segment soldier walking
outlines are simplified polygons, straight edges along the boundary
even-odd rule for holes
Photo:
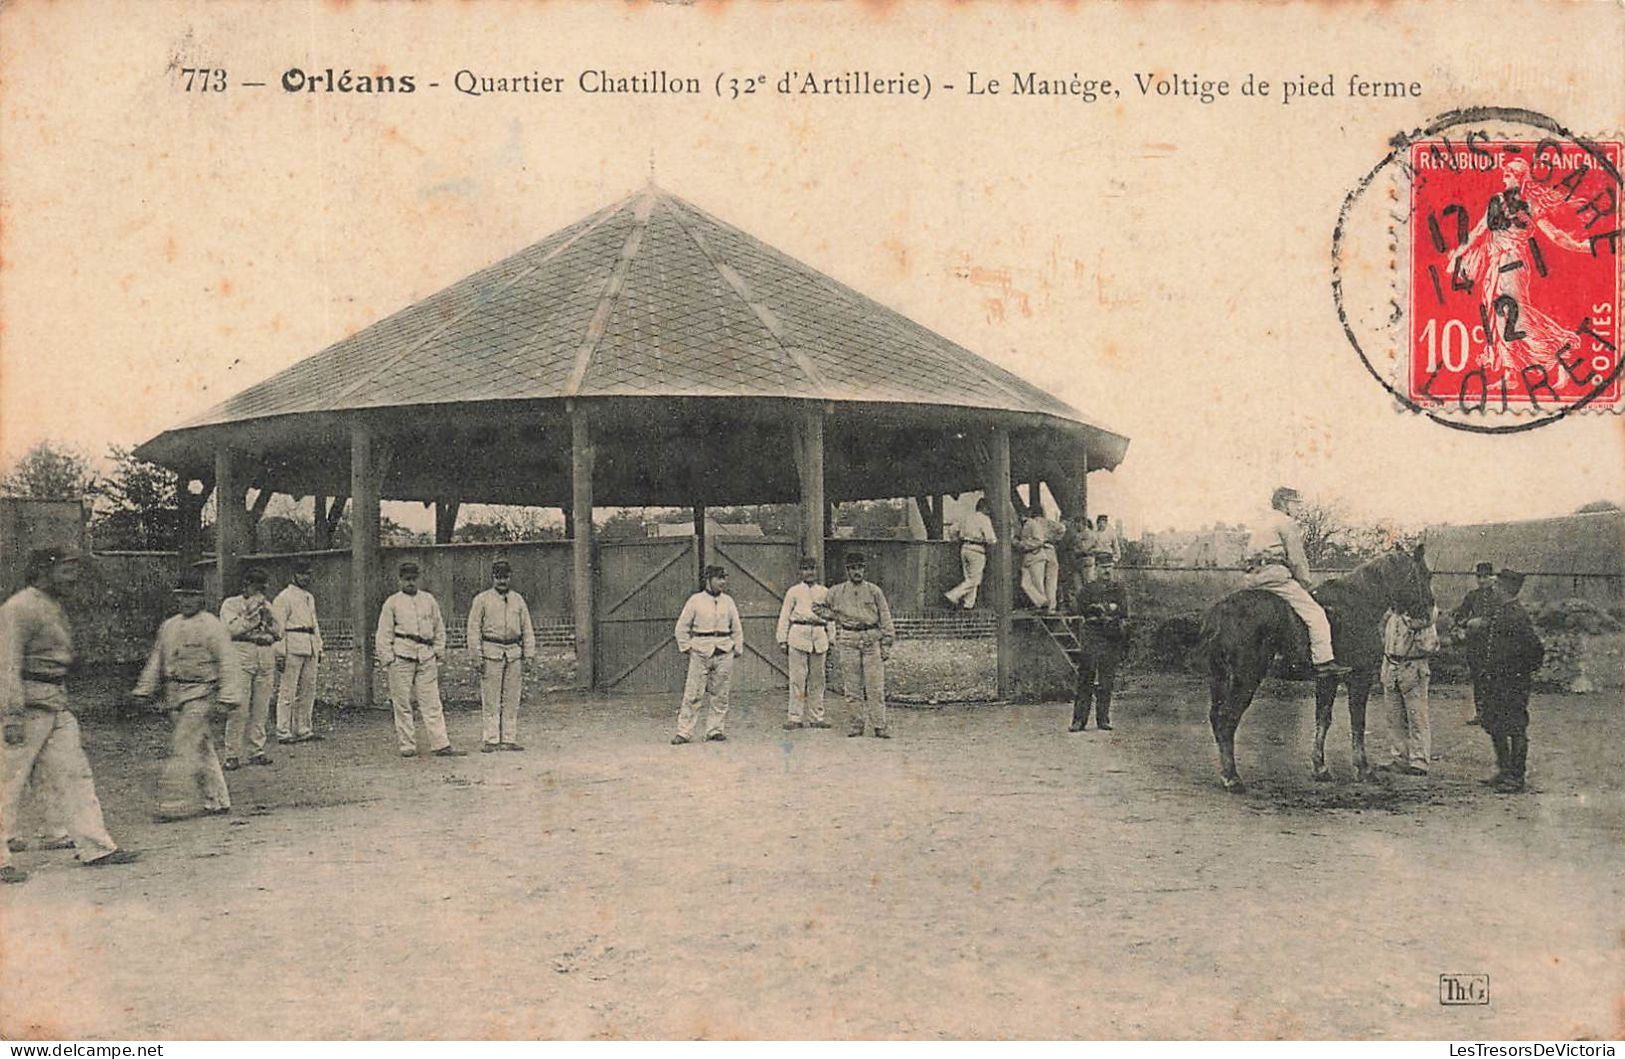
[[[82,865],[99,867],[136,861],[138,852],[120,849],[106,830],[89,763],[81,746],[78,723],[69,706],[66,689],[67,675],[75,657],[70,623],[61,601],[79,577],[78,552],[68,547],[33,550],[26,569],[27,586],[0,605],[0,763],[0,883],[22,883],[29,875],[10,862],[21,803],[27,793],[60,840],[40,848],[75,848]]]
[[[245,692],[245,702],[230,712],[226,725],[224,770],[233,771],[240,767],[246,733],[250,764],[268,766],[273,760],[265,753],[267,717],[276,677],[276,646],[282,639],[282,627],[266,597],[268,577],[264,568],[252,567],[244,572],[242,593],[223,600],[219,614],[231,637]]]
[[[707,706],[707,718],[704,738],[708,741],[726,741],[724,725],[729,706],[732,672],[736,656],[743,653],[744,642],[742,625],[735,601],[725,592],[727,577],[724,567],[712,565],[704,568],[704,589],[693,594],[685,604],[675,626],[675,637],[679,651],[688,655],[688,668],[672,746],[692,742],[702,702]]]
[[[323,643],[314,598],[309,589],[312,579],[312,567],[307,559],[295,564],[292,583],[284,587],[272,603],[272,614],[282,627],[283,637],[275,646],[276,665],[282,674],[277,699],[276,721],[278,742],[284,744],[312,741],[323,739],[313,728],[313,711],[318,669],[323,656]]]
[[[440,757],[465,756],[466,752],[454,749],[447,734],[439,685],[439,666],[446,656],[446,629],[440,608],[433,595],[419,588],[419,564],[407,560],[398,566],[398,591],[387,599],[382,607],[375,636],[375,648],[380,664],[386,668],[400,755],[405,759],[417,756],[414,698],[429,741],[429,752]]]
[[[1071,733],[1085,730],[1093,708],[1097,730],[1111,731],[1111,703],[1117,671],[1126,649],[1128,635],[1129,603],[1123,586],[1112,578],[1114,559],[1108,550],[1083,558],[1083,581],[1075,602],[1075,612],[1081,619],[1080,646]]]
[[[1525,789],[1528,744],[1528,708],[1533,676],[1544,660],[1544,647],[1526,611],[1517,600],[1525,575],[1503,568],[1496,576],[1497,605],[1487,621],[1482,675],[1483,699],[1478,706],[1482,725],[1494,745],[1498,770],[1484,782],[1500,793],[1519,793]]]
[[[492,587],[475,596],[467,621],[467,646],[481,669],[480,689],[483,724],[482,752],[523,751],[524,747],[517,742],[517,726],[524,662],[536,655],[536,641],[530,612],[522,595],[511,589],[511,566],[507,560],[497,559],[491,566]]]
[[[1475,564],[1476,587],[1467,593],[1452,615],[1456,626],[1455,637],[1462,645],[1469,671],[1472,700],[1472,713],[1465,723],[1471,725],[1481,724],[1480,707],[1483,697],[1482,676],[1485,660],[1485,648],[1488,620],[1498,605],[1495,571],[1491,563],[1482,561]]]
[[[891,739],[886,715],[884,666],[895,638],[893,619],[885,594],[877,585],[866,580],[866,558],[860,551],[846,552],[844,561],[846,580],[830,589],[827,598],[830,615],[836,624],[835,647],[842,677],[842,690],[849,719],[848,736],[862,737],[867,725],[872,726],[874,737]]]
[[[230,796],[210,729],[217,715],[242,707],[245,694],[243,674],[229,633],[221,620],[203,608],[203,584],[201,575],[191,571],[181,576],[174,590],[180,613],[167,618],[158,631],[155,645],[132,695],[143,702],[156,698],[162,684],[163,710],[173,715],[173,745],[161,776],[158,822],[171,822],[203,814],[224,814],[230,811]]]
[[[799,569],[801,580],[787,591],[776,628],[776,640],[780,648],[787,651],[789,662],[788,718],[784,725],[786,731],[808,727],[824,729],[831,727],[825,716],[826,663],[830,646],[827,619],[829,589],[818,582],[817,561],[809,556],[800,560]]]

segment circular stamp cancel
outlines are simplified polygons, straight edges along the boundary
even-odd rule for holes
[[[1402,407],[1450,428],[1482,433],[1515,433],[1550,424],[1574,413],[1625,411],[1619,334],[1625,290],[1621,216],[1622,143],[1577,136],[1546,116],[1518,108],[1473,108],[1448,113],[1389,142],[1392,149],[1346,196],[1332,237],[1333,299],[1346,336],[1372,375]]]

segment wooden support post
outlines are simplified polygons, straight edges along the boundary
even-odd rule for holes
[[[1035,477],[1027,483],[1027,502],[1029,509],[1036,508],[1042,514],[1042,486],[1039,478]]]
[[[461,504],[455,500],[442,499],[435,502],[435,538],[436,544],[452,544],[456,521]]]
[[[596,639],[593,564],[593,474],[595,455],[591,426],[584,408],[573,402],[570,410],[572,434],[571,469],[572,499],[572,541],[574,629],[577,664],[577,686],[584,689],[596,687]]]
[[[800,478],[800,520],[801,556],[811,556],[817,563],[820,577],[825,575],[824,543],[826,531],[825,514],[827,510],[824,475],[824,419],[821,409],[814,407],[805,410],[799,434],[800,456],[797,462]]]
[[[984,473],[984,491],[991,508],[997,543],[993,549],[989,571],[996,618],[997,686],[999,698],[1008,698],[1011,692],[1013,575],[1012,570],[1012,536],[1015,531],[1014,513],[1010,500],[1013,489],[1011,480],[1009,438],[1007,429],[996,428],[989,439],[989,458]]]
[[[199,483],[204,486],[198,493],[192,493],[190,488],[195,480],[186,475],[177,484],[178,518],[177,543],[179,566],[182,572],[188,571],[202,560],[202,512],[208,492],[206,483]]]
[[[315,494],[313,498],[313,514],[312,527],[313,535],[312,546],[317,550],[324,550],[330,547],[331,537],[328,525],[328,498],[320,494]]]
[[[1089,518],[1088,487],[1088,474],[1090,469],[1087,444],[1083,444],[1080,448],[1078,459],[1077,479],[1078,483],[1078,513],[1081,518]]]
[[[693,506],[692,527],[695,546],[695,576],[694,583],[703,587],[704,583],[703,574],[705,566],[710,564],[707,554],[707,535],[706,531],[707,509],[702,503]]]
[[[942,496],[923,494],[914,498],[926,531],[926,538],[932,540],[942,540],[944,535],[945,509]]]
[[[374,586],[378,578],[380,481],[373,428],[358,420],[351,424],[351,495],[354,499],[351,523],[351,559],[350,614],[353,637],[350,704],[354,708],[369,708],[372,704],[374,649],[372,639],[381,602],[375,601]]]
[[[240,558],[244,551],[247,513],[244,506],[246,488],[241,475],[241,457],[226,445],[215,451],[215,476],[217,507],[216,530],[217,570],[222,599],[238,590]]]

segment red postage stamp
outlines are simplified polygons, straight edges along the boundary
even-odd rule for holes
[[[1408,397],[1424,408],[1444,405],[1467,413],[1617,407],[1621,397],[1619,340],[1622,286],[1619,180],[1622,144],[1557,140],[1493,140],[1481,133],[1463,140],[1423,139],[1408,144],[1411,173]]]

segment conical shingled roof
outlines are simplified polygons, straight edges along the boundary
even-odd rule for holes
[[[1089,426],[1077,410],[958,345],[652,185],[392,315],[227,400],[178,429],[290,414],[461,402],[611,396],[761,397],[943,405],[1041,414]]]

